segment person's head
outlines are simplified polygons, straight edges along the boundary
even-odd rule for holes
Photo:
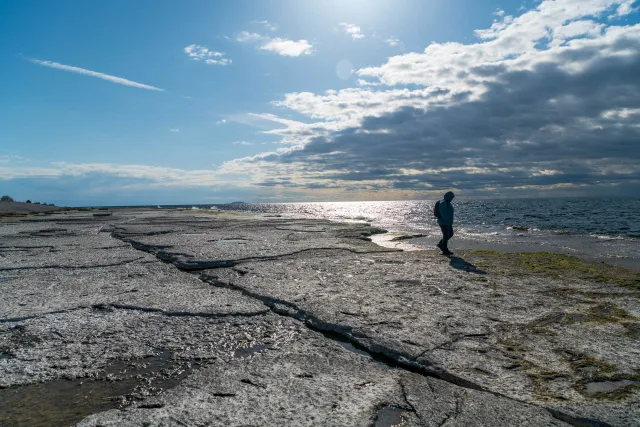
[[[453,192],[451,190],[444,195],[444,200],[448,202],[451,202],[454,198],[455,196]]]

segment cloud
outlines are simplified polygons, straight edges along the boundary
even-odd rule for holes
[[[236,145],[249,146],[256,145],[252,142],[244,141],[236,141],[232,143],[232,145]]]
[[[297,41],[279,38],[272,38],[259,47],[262,50],[274,52],[283,56],[290,56],[295,57],[303,55],[310,55],[313,51],[313,46],[306,40],[299,40]]]
[[[171,128],[170,131],[173,132],[179,132],[179,129],[177,128]]]
[[[258,41],[264,38],[263,36],[257,33],[251,33],[247,31],[241,31],[236,37],[236,41],[244,43],[245,42],[253,42]]]
[[[224,58],[225,54],[220,52],[215,51],[211,51],[207,48],[196,44],[192,44],[184,48],[184,52],[193,60],[199,61],[202,60],[207,64],[212,65],[219,65],[224,66],[232,64],[232,59]]]
[[[613,19],[618,18],[628,15],[639,10],[637,7],[633,7],[634,3],[638,0],[624,0],[626,1],[621,1],[613,14],[609,16],[609,19]]]
[[[54,62],[32,58],[28,58],[29,61],[43,66],[70,72],[94,77],[115,83],[127,86],[156,91],[164,91],[164,89],[144,84],[118,77],[102,73],[81,68],[62,64]]]
[[[403,45],[402,44],[402,43],[399,39],[395,38],[391,37],[393,38],[386,39],[385,41],[388,45],[394,47]]]
[[[217,125],[222,124],[226,124],[227,122],[227,120],[226,119],[222,119],[216,122]]]
[[[303,55],[308,55],[313,53],[313,46],[306,40],[298,40],[298,41],[277,37],[271,37],[248,31],[245,30],[236,35],[236,41],[243,43],[252,43],[259,42],[259,49],[262,50],[274,52],[280,55],[295,57]],[[264,25],[270,30],[275,31],[276,27],[268,23],[268,21],[253,21],[252,22]]]
[[[490,28],[477,31],[479,43],[432,43],[423,51],[394,56],[381,65],[357,70],[363,87],[329,91],[289,93],[272,105],[308,117],[311,122],[290,121],[271,115],[259,115],[261,119],[274,121],[284,127],[265,132],[281,136],[286,148],[224,163],[223,170],[263,175],[262,186],[309,189],[350,189],[367,192],[430,191],[453,187],[478,194],[490,194],[497,189],[511,191],[588,192],[592,190],[604,194],[631,188],[640,189],[640,125],[640,81],[640,25],[602,25],[602,19],[632,3],[619,0],[546,0],[517,17],[502,15]]]
[[[185,187],[209,187],[219,185],[232,185],[240,187],[248,187],[248,179],[239,175],[227,174],[214,170],[192,170],[144,165],[126,165],[103,163],[78,163],[57,162],[32,164],[26,164],[0,165],[0,179],[10,180],[32,178],[37,178],[41,179],[98,176],[126,179],[129,187],[137,186],[141,188]]]
[[[251,21],[254,23],[262,25],[267,29],[270,31],[276,31],[277,29],[277,27],[273,24],[266,20],[262,20],[264,21]]]
[[[361,32],[361,31],[360,27],[356,26],[356,25],[344,22],[339,23],[345,33],[349,35],[354,39],[360,39],[364,38],[364,36]]]

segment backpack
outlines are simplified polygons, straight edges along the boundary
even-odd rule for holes
[[[441,218],[440,209],[440,201],[437,201],[435,204],[433,212],[434,216],[435,217],[439,219]]]

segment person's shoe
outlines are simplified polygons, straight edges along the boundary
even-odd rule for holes
[[[454,252],[447,250],[442,252],[444,253],[443,254],[447,256],[450,256],[454,254]]]

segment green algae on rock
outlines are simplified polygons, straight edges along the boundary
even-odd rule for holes
[[[631,288],[640,291],[640,272],[622,267],[610,265],[603,262],[587,261],[572,256],[549,252],[523,252],[513,253],[488,250],[470,250],[469,254],[471,259],[496,267],[502,272],[509,273],[523,272],[548,275],[554,277],[575,278],[599,282],[610,283]]]

